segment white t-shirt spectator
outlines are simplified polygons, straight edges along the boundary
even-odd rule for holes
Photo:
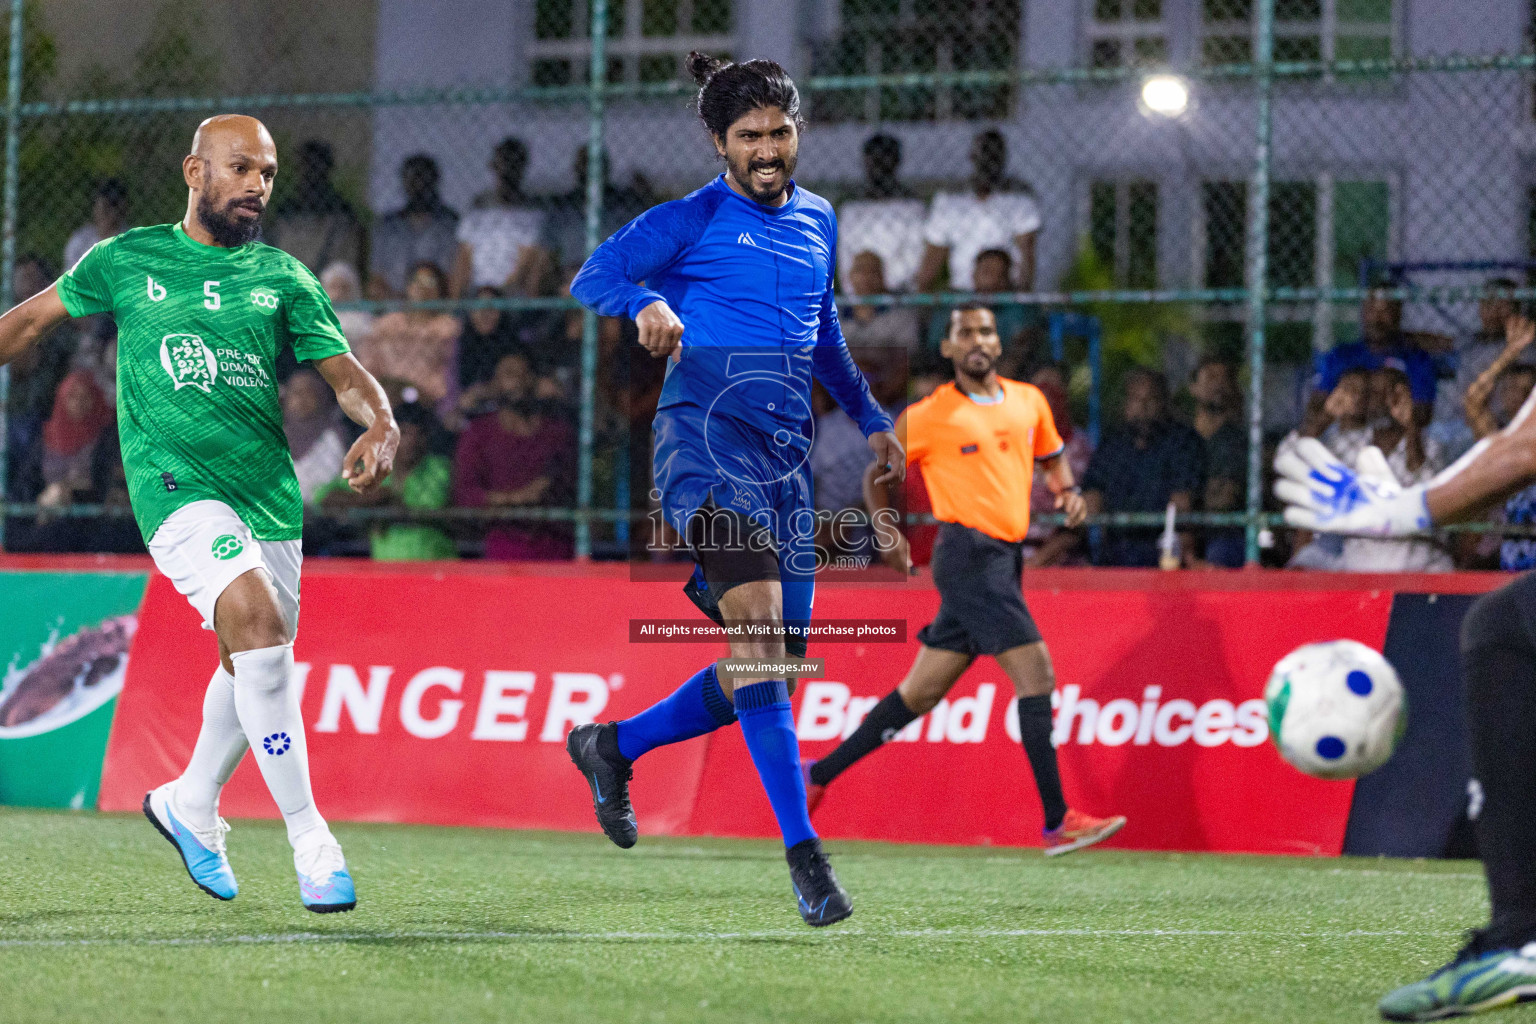
[[[544,212],[525,207],[487,206],[471,210],[460,220],[457,230],[457,239],[472,248],[471,285],[476,288],[484,286],[503,288],[516,268],[522,249],[540,244],[544,227]]]
[[[1357,572],[1451,572],[1455,564],[1448,553],[1440,544],[1429,541],[1399,539],[1381,540],[1359,537],[1346,537],[1343,542],[1342,571]],[[1408,470],[1406,438],[1399,442],[1392,451],[1386,453],[1387,461],[1400,486],[1407,487],[1428,483],[1445,465],[1442,449],[1432,438],[1424,437],[1423,442],[1425,459],[1416,472]]]
[[[1015,243],[1016,237],[1036,232],[1043,223],[1035,199],[1024,193],[992,192],[983,200],[972,193],[941,193],[936,194],[924,230],[924,239],[929,244],[948,248],[950,289],[957,291],[973,290],[973,272],[976,256],[984,250],[1002,249],[1010,252],[1015,268],[1021,264],[1022,255]]]
[[[837,212],[838,248],[837,257],[841,287],[851,291],[849,276],[854,257],[861,252],[870,251],[881,257],[887,289],[900,292],[910,288],[922,258],[926,211],[922,201],[915,199],[888,199],[884,200],[854,200],[843,203]]]
[[[82,256],[93,246],[102,239],[101,234],[92,222],[86,222],[69,236],[63,254],[65,271],[72,269]]]

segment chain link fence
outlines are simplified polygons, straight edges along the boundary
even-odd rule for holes
[[[1227,423],[1179,516],[1202,548],[1239,530],[1238,558],[1282,563],[1292,552],[1266,497],[1268,460],[1284,434],[1382,420],[1414,475],[1463,451],[1486,422],[1463,412],[1465,390],[1503,347],[1503,319],[1529,299],[1536,184],[1520,157],[1533,132],[1532,60],[1518,38],[1504,55],[1425,59],[1405,53],[1402,3],[1389,0],[1089,0],[1070,61],[1045,67],[1027,56],[1024,0],[825,0],[784,11],[803,14],[797,72],[808,120],[796,179],[838,206],[841,316],[861,347],[865,367],[894,406],[944,376],[938,348],[953,304],[981,295],[997,309],[1007,375],[1060,381],[1082,433],[1104,444],[1118,429],[1129,373],[1146,366],[1166,374],[1175,403],[1201,427]],[[170,24],[129,74],[94,92],[50,76],[58,59],[39,9],[17,7],[24,30],[10,45],[15,93],[4,275],[20,298],[46,283],[94,239],[123,226],[178,220],[187,201],[176,168],[198,119],[221,110],[256,114],[273,130],[283,165],[265,221],[266,237],[324,275],[360,355],[421,418],[424,450],[448,469],[432,495],[399,495],[384,509],[317,498],[310,528],[317,550],[363,554],[390,530],[435,529],[454,551],[623,556],[637,549],[649,504],[649,422],[661,374],[634,346],[631,325],[584,315],[569,298],[568,281],[591,245],[655,203],[687,194],[721,169],[693,112],[681,62],[691,48],[748,59],[741,5],[723,0],[531,0],[521,87],[222,96]],[[40,437],[62,375],[83,370],[111,392],[112,325],[74,324],[11,372],[7,483],[10,547],[51,523],[84,522],[73,543],[105,537],[111,487],[73,487],[62,503],[38,474]],[[538,432],[543,485],[467,486],[454,462],[468,421],[513,393]],[[1373,380],[1345,419],[1310,401],[1319,357],[1365,336],[1371,346],[1350,358],[1407,369],[1415,403],[1413,425],[1393,427],[1391,380]],[[1244,408],[1226,408],[1232,389],[1193,382],[1211,360],[1231,362]],[[1129,508],[1110,496],[1102,523],[1162,525],[1161,510]],[[1518,372],[1490,395],[1487,417],[1508,418]],[[1521,535],[1521,524],[1472,527]]]

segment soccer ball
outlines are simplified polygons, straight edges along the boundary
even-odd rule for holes
[[[1271,738],[1284,758],[1302,772],[1323,779],[1353,779],[1378,769],[1390,758],[1406,724],[1406,708],[1402,685],[1394,668],[1380,653],[1354,640],[1306,644],[1278,661],[1265,688]]]

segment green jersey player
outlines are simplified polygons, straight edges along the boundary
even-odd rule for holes
[[[349,911],[357,899],[344,856],[312,800],[302,719],[291,679],[299,603],[301,497],[282,426],[275,366],[283,347],[313,364],[335,391],[342,409],[366,430],[345,457],[341,473],[358,492],[374,487],[389,473],[399,434],[382,388],[351,354],[331,305],[313,274],[293,257],[255,240],[277,169],[275,145],[265,126],[251,117],[225,114],[200,124],[182,168],[190,196],[182,222],[134,229],[98,243],[53,285],[0,317],[0,364],[16,358],[66,317],[110,313],[118,325],[118,418],[123,460],[134,514],[158,569],[172,581],[218,638],[221,663],[206,691],[201,731],[184,774],[145,795],[144,814],[179,852],[192,879],[208,894],[227,901],[238,891],[224,848],[227,826],[217,814],[218,794],[249,746],[286,824],[305,907],[316,912]]]

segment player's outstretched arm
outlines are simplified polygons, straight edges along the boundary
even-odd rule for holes
[[[0,365],[10,363],[48,334],[51,330],[69,316],[54,284],[11,309],[0,317]]]
[[[1536,393],[1532,394],[1506,428],[1480,442],[1429,483],[1405,489],[1398,486],[1380,450],[1370,446],[1362,451],[1354,468],[1342,464],[1318,440],[1306,438],[1277,456],[1275,493],[1286,503],[1285,518],[1290,525],[1310,530],[1372,536],[1402,536],[1473,516],[1536,480]]]
[[[366,429],[346,454],[341,475],[355,492],[364,493],[381,483],[389,475],[399,440],[399,432],[386,395],[374,377],[348,352],[316,361],[315,367],[335,392],[339,405],[347,416]]]
[[[1465,456],[1430,482],[1426,489],[1425,502],[1431,520],[1436,523],[1451,522],[1470,517],[1536,481],[1536,416],[1532,415],[1536,402],[1536,393],[1532,393],[1509,426],[1474,446]]]

